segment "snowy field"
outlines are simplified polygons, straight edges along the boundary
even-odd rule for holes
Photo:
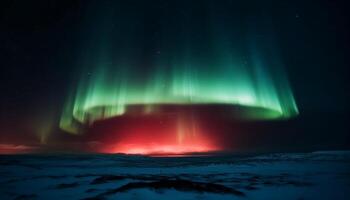
[[[186,157],[168,157],[164,158],[152,157],[111,155],[0,155],[0,199],[66,199],[157,199],[177,200],[188,199],[236,199],[247,200],[254,199],[285,200],[330,199],[335,200],[350,199],[350,152],[316,152],[312,153],[284,154],[272,154],[256,156],[236,156]]]

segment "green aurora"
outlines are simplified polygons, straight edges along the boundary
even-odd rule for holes
[[[263,108],[267,110],[264,114],[251,114],[244,117],[248,119],[259,119],[263,120],[289,118],[298,114],[298,110],[277,48],[269,27],[263,21],[253,25],[248,20],[242,28],[245,32],[223,22],[220,15],[207,9],[205,16],[211,20],[198,19],[192,14],[173,17],[180,22],[170,25],[174,19],[166,15],[159,21],[160,27],[156,31],[147,29],[147,24],[154,19],[138,11],[131,13],[124,12],[101,5],[87,13],[86,22],[82,26],[82,30],[89,33],[82,41],[81,54],[76,65],[81,66],[78,73],[80,77],[73,85],[64,107],[59,126],[70,133],[78,133],[77,123],[87,124],[99,119],[104,119],[125,114],[129,105],[144,105],[144,114],[151,113],[157,105],[168,104],[183,105],[216,104],[234,105]],[[268,35],[260,40],[259,35]],[[154,35],[159,36],[152,40]]]

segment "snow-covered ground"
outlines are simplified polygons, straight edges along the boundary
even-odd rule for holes
[[[350,199],[350,152],[323,152],[288,154],[272,154],[257,156],[227,156],[193,157],[166,157],[168,158],[115,155],[16,155],[0,156],[0,199],[101,199],[165,199],[169,200],[196,199],[258,199],[279,200],[330,199],[335,200]]]

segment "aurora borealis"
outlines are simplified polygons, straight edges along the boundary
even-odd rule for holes
[[[60,128],[70,133],[77,134],[84,134],[85,127],[90,126],[96,121],[130,114],[130,107],[138,107],[137,113],[140,117],[158,115],[162,106],[169,105],[181,106],[212,105],[227,105],[260,108],[267,111],[258,113],[242,111],[239,118],[259,120],[266,120],[295,117],[298,113],[297,106],[282,63],[274,46],[276,45],[272,38],[262,41],[251,36],[253,30],[255,34],[267,32],[266,27],[261,28],[250,30],[250,22],[246,21],[247,31],[238,31],[234,29],[224,32],[225,24],[219,24],[221,19],[212,12],[210,2],[202,5],[205,9],[200,15],[208,17],[208,21],[200,21],[201,30],[195,30],[190,27],[191,20],[188,15],[183,17],[183,23],[176,27],[167,24],[175,16],[165,15],[159,23],[159,29],[155,30],[160,37],[155,40],[151,48],[137,41],[140,37],[149,34],[142,25],[129,28],[129,24],[144,23],[144,15],[132,16],[128,13],[118,13],[118,7],[111,8],[108,3],[99,4],[86,18],[90,22],[86,25],[86,39],[81,43],[84,47],[84,54],[79,57],[81,65],[78,69],[78,81],[72,85],[71,93],[66,101],[60,121]],[[175,137],[169,137],[168,142],[147,141],[155,146],[167,146],[153,151],[163,151],[167,148],[174,153],[180,144],[182,149],[197,149],[193,146],[204,146],[199,141],[202,134],[197,131],[190,130],[199,120],[198,114],[188,111],[181,115],[175,110],[173,120],[183,122],[166,130],[160,128],[145,132],[145,127],[137,131],[129,129],[129,133],[133,138],[137,137],[138,144],[133,148],[140,149],[139,145],[145,145],[146,141],[139,141],[143,134],[156,134],[150,132],[162,132],[167,136],[171,131]],[[124,145],[126,135],[116,145]],[[125,146],[135,146],[134,139]],[[193,115],[192,119],[183,119],[185,115]],[[127,19],[128,25],[118,19]],[[213,136],[208,137],[202,140],[210,141]],[[131,127],[141,125],[129,123]],[[230,111],[226,111],[226,116],[231,115]],[[132,149],[127,152],[140,152]],[[215,135],[217,131],[209,133]],[[115,130],[121,129],[115,126]],[[219,21],[215,22],[212,18]]]
[[[274,111],[259,116],[249,115],[249,117],[258,119],[287,118],[297,115],[298,111],[288,80],[276,51],[273,47],[275,45],[273,40],[260,41],[250,37],[251,33],[247,30],[245,34],[234,29],[224,32],[225,25],[212,22],[204,22],[202,31],[194,30],[187,26],[187,17],[183,17],[184,26],[174,27],[166,23],[175,16],[167,15],[163,16],[163,23],[157,33],[162,36],[155,43],[156,48],[150,51],[145,51],[150,48],[136,41],[145,33],[140,30],[133,30],[133,35],[128,32],[131,28],[121,22],[115,16],[117,11],[110,8],[108,4],[103,4],[89,14],[95,19],[89,19],[94,23],[89,23],[86,28],[88,32],[82,61],[77,84],[73,85],[72,91],[66,102],[60,122],[60,127],[69,132],[78,133],[74,124],[77,121],[84,124],[125,114],[131,105],[144,105],[143,114],[156,112],[158,106],[164,104],[186,105],[209,104],[216,104],[239,105],[263,108]],[[211,16],[210,4],[204,3],[207,11],[201,14],[221,20],[216,16]],[[143,23],[143,14],[129,20],[135,23]],[[124,13],[117,16],[124,19],[132,16]],[[262,28],[254,31],[264,33],[266,28]],[[108,22],[115,22],[115,26],[109,26]],[[245,37],[246,42],[238,42]]]
[[[89,120],[103,119],[124,114],[127,110],[127,105],[136,105],[140,104],[145,105],[144,113],[149,113],[159,104],[227,104],[260,107],[270,109],[277,112],[279,114],[271,117],[290,117],[296,115],[298,112],[291,90],[287,82],[281,89],[275,85],[271,76],[263,66],[253,66],[252,73],[242,67],[239,63],[222,63],[224,64],[214,62],[209,64],[201,63],[194,64],[190,61],[187,63],[174,64],[167,68],[167,64],[161,65],[140,83],[135,83],[132,79],[133,76],[140,76],[138,71],[125,72],[125,74],[118,69],[118,64],[115,66],[106,66],[103,64],[97,64],[97,68],[88,79],[80,82],[75,94],[68,100],[61,121],[62,128],[71,129],[70,125],[74,118],[83,123]],[[129,69],[133,67],[126,67]]]
[[[61,2],[52,0],[33,4],[20,2],[4,3],[0,20],[4,24],[0,28],[3,85],[1,102],[0,135],[0,144],[8,153],[10,148],[24,150],[118,153],[172,153],[218,151],[240,151],[251,150],[307,148],[337,146],[339,142],[344,146],[347,140],[346,115],[348,111],[348,59],[345,55],[347,32],[344,28],[347,22],[329,2],[322,2],[317,5],[303,1],[287,2],[273,1],[269,2],[249,1],[245,2],[226,0],[218,2],[210,0],[196,1],[176,0],[164,1],[159,0],[145,1],[82,1]],[[289,142],[296,140],[301,144],[296,145]],[[330,137],[329,132],[338,132]]]

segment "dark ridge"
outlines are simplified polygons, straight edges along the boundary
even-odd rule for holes
[[[131,175],[100,175],[100,176],[96,178],[90,183],[91,185],[102,184],[112,181],[123,180],[127,179],[131,179],[140,181],[153,181],[165,179],[173,178],[175,177],[171,177],[163,175],[156,175],[158,176],[150,175],[139,175],[135,176]],[[180,174],[179,176],[181,176]]]
[[[100,199],[113,194],[123,192],[127,192],[130,190],[136,189],[147,188],[156,190],[165,189],[174,189],[179,191],[192,192],[197,192],[201,193],[205,192],[214,193],[225,194],[229,194],[239,196],[245,196],[245,193],[222,185],[213,183],[197,182],[185,180],[177,179],[179,180],[163,180],[148,182],[134,182],[126,184],[118,188],[109,190],[96,196],[97,197],[87,198],[88,199]]]
[[[280,186],[289,185],[302,187],[303,186],[309,186],[314,185],[310,182],[291,179],[290,175],[282,173],[283,174],[272,176],[263,176],[255,174],[240,174],[244,177],[233,177],[225,176],[225,174],[198,175],[184,174],[180,174],[176,176],[162,175],[109,175],[105,174],[97,175],[85,175],[82,177],[89,176],[98,176],[91,181],[90,185],[104,184],[110,182],[123,180],[127,179],[131,179],[135,181],[142,182],[147,181],[152,182],[168,180],[185,180],[189,181],[196,180],[203,180],[206,182],[217,183],[224,182],[235,183],[239,185],[246,183],[250,186]],[[250,190],[257,189],[256,187],[247,187],[244,189]]]

